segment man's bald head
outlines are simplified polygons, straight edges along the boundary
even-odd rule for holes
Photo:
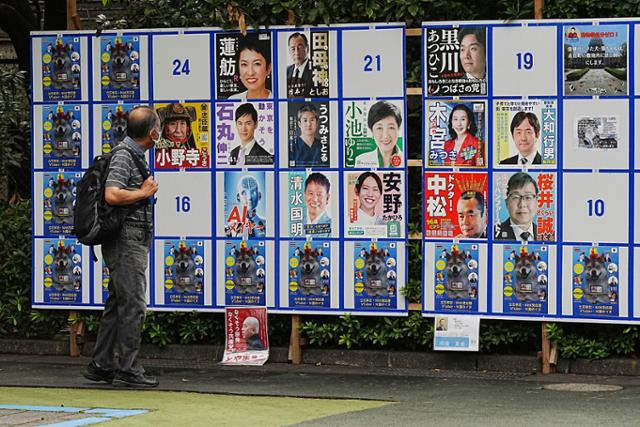
[[[243,336],[245,339],[253,335],[258,333],[259,326],[259,322],[257,318],[252,316],[248,316],[250,317],[245,318],[243,322],[242,328]]]
[[[160,129],[160,121],[156,112],[151,108],[147,106],[138,106],[129,111],[127,121],[127,136],[135,140],[140,140],[149,137],[149,133],[154,129]]]

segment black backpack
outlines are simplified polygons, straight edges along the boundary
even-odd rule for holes
[[[108,154],[96,156],[92,164],[83,175],[76,187],[76,198],[74,214],[74,233],[77,239],[83,244],[93,246],[105,243],[115,238],[121,229],[124,218],[131,212],[147,201],[141,201],[131,205],[129,209],[109,205],[105,200],[105,184],[111,159],[114,153],[120,149],[125,149],[131,153],[133,159],[141,173],[144,181],[150,176],[144,164],[133,151],[121,143]]]

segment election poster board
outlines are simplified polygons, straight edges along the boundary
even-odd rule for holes
[[[469,314],[489,318],[618,323],[637,323],[640,319],[634,284],[638,269],[638,195],[637,104],[636,100],[638,21],[633,19],[597,19],[496,22],[426,22],[422,24],[423,104],[423,293],[422,310],[424,315]]]
[[[34,248],[34,307],[65,308],[101,308],[109,296],[109,284],[115,279],[97,247],[95,264],[73,236],[76,186],[95,156],[106,155],[126,140],[130,111],[144,105],[159,114],[161,137],[145,155],[159,189],[153,211],[153,236],[147,272],[149,310],[223,312],[226,307],[265,307],[274,312],[326,313],[365,312],[407,315],[407,306],[400,292],[406,281],[407,189],[404,24],[338,25],[337,26],[260,28],[242,32],[217,28],[129,30],[94,32],[36,32],[32,33]],[[64,271],[55,271],[53,257],[72,259]],[[357,181],[368,176],[378,191],[375,195]],[[346,290],[345,273],[352,277]],[[358,252],[366,247],[369,259]]]

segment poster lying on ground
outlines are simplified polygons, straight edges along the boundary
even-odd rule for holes
[[[269,350],[267,320],[267,312],[266,308],[256,307],[227,307],[225,310],[225,331],[226,339],[224,355],[221,363],[227,365],[263,365],[269,357]]]

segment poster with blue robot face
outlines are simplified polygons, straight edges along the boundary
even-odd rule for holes
[[[549,253],[546,245],[504,245],[502,264],[503,268],[503,306],[506,313],[535,315],[548,313],[548,306],[549,294],[548,290],[549,272]]]
[[[74,211],[76,195],[76,185],[81,178],[82,174],[78,172],[62,172],[58,173],[45,173],[43,176],[43,210],[44,232],[44,236],[51,236],[72,235],[74,224]]]
[[[354,293],[355,309],[378,310],[398,309],[397,293],[398,287],[397,279],[398,267],[397,243],[391,242],[358,241],[354,243]]]
[[[56,101],[81,100],[81,71],[80,38],[76,36],[59,36],[42,38],[41,47],[42,75],[42,88],[44,101]]]
[[[475,244],[435,244],[435,251],[435,295],[435,311],[441,313],[478,313],[479,265],[479,246]]]
[[[330,308],[331,279],[332,263],[330,242],[314,240],[315,241],[291,241],[288,245],[288,283],[289,307],[302,308]]]
[[[572,276],[573,284],[572,288],[573,312],[575,316],[602,317],[616,317],[619,313],[619,253],[617,247],[574,246],[572,252]]]
[[[266,187],[265,172],[256,171],[252,172],[226,171],[224,175],[224,208],[225,214],[224,231],[226,237],[239,237],[244,239],[265,237],[267,232],[266,207]]]
[[[111,100],[140,99],[140,45],[139,36],[135,35],[111,35],[100,37],[100,45],[101,53],[100,60],[101,68],[100,70],[103,100]]]
[[[42,132],[43,168],[47,170],[70,169],[79,169],[81,166],[81,152],[83,145],[82,136],[81,109],[80,105],[66,104],[60,104],[58,105],[44,105],[42,108]]]
[[[44,274],[44,295],[43,302],[46,304],[71,304],[82,303],[82,279],[83,275],[82,254],[82,246],[76,239],[44,239],[44,256],[43,260]]]
[[[164,240],[164,289],[166,305],[197,306],[202,306],[204,302],[204,276],[205,272],[204,261],[204,241],[192,239],[186,240]]]
[[[225,241],[224,267],[225,271],[225,306],[265,306],[265,295],[267,264],[265,242],[254,240]]]

